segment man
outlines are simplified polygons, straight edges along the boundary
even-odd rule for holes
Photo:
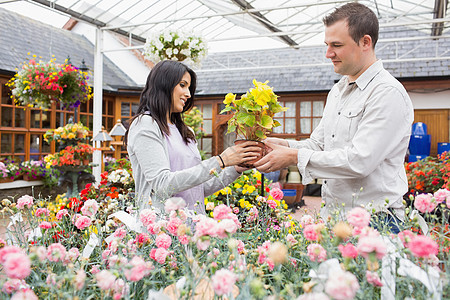
[[[336,73],[344,75],[339,82],[335,84],[329,93],[321,122],[308,139],[303,141],[287,141],[282,139],[268,138],[265,143],[274,150],[256,163],[254,167],[263,172],[274,171],[290,165],[296,164],[302,176],[303,184],[307,184],[315,178],[323,178],[322,196],[326,204],[320,214],[324,219],[337,207],[349,210],[353,207],[363,205],[368,208],[372,204],[376,211],[402,219],[405,215],[401,197],[407,192],[407,179],[403,164],[409,140],[413,118],[413,110],[411,101],[403,86],[383,68],[382,62],[377,60],[374,49],[378,38],[379,25],[376,15],[367,7],[354,1],[338,8],[323,20],[325,25],[325,43],[327,47],[326,57],[331,59]],[[386,206],[386,199],[390,200]]]

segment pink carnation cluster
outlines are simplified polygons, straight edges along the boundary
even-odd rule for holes
[[[141,211],[139,215],[141,221],[143,225],[147,227],[152,224],[156,221],[156,214],[153,210],[149,209],[145,209]]]
[[[88,227],[92,224],[92,220],[89,217],[85,216],[78,215],[75,220],[74,224],[78,229],[82,230]]]
[[[373,253],[375,254],[377,259],[382,259],[385,255],[387,251],[387,247],[386,245],[379,235],[378,236],[374,234],[368,234],[370,235],[360,237],[357,247],[358,253],[365,258],[368,259],[370,254]]]
[[[366,271],[366,278],[368,283],[374,286],[379,287],[383,286],[383,285],[379,276],[376,272]]]
[[[237,279],[237,276],[232,272],[226,269],[219,269],[212,277],[212,284],[215,292],[218,296],[227,295],[231,294],[232,292]]]
[[[86,216],[92,216],[96,214],[98,210],[99,206],[96,200],[90,199],[85,201],[83,206],[81,209],[82,214]]]
[[[361,207],[355,207],[347,213],[347,222],[355,227],[361,228],[365,227],[369,225],[371,215],[368,211]]]
[[[413,236],[409,242],[408,241],[407,246],[411,251],[414,256],[424,258],[428,258],[434,255],[437,255],[439,251],[439,247],[437,243],[429,237],[428,236],[420,235],[416,235],[418,236]]]
[[[38,208],[35,213],[35,216],[38,217],[45,216],[49,216],[49,210],[46,208]]]
[[[274,267],[275,266],[273,261],[269,258],[268,257],[268,253],[271,246],[271,242],[270,241],[266,241],[260,246],[258,246],[257,251],[259,255],[258,258],[258,262],[259,264],[263,264],[266,263],[270,271],[272,271]]]
[[[310,225],[306,225],[303,231],[304,238],[310,241],[318,241],[320,236],[320,233],[317,232],[317,225],[315,224],[308,224]]]
[[[128,280],[137,282],[150,273],[150,272],[153,268],[153,266],[151,262],[145,262],[144,259],[138,256],[134,256],[130,261],[126,267],[125,271],[124,272],[127,279]]]
[[[415,197],[414,203],[414,207],[418,210],[423,213],[428,213],[433,211],[436,207],[438,203],[437,202],[433,196],[434,195],[427,193],[429,194],[420,194]]]
[[[321,262],[325,261],[327,257],[327,253],[326,250],[319,244],[316,243],[308,245],[307,250],[307,254],[309,257],[311,261]]]
[[[433,195],[437,203],[442,203],[445,201],[447,202],[447,206],[450,207],[450,191],[447,189],[439,189],[438,191],[434,192],[434,194]]]
[[[180,210],[186,207],[186,203],[183,198],[178,197],[175,197],[168,199],[165,204],[165,209],[166,213],[169,213],[173,211]]]
[[[335,299],[340,300],[353,299],[355,296],[359,288],[359,284],[357,278],[352,273],[345,271],[338,271],[330,275],[325,285],[325,292],[329,295]]]
[[[344,258],[349,258],[354,259],[357,257],[358,253],[357,249],[353,244],[349,243],[345,246],[341,244],[338,247],[338,248]]]
[[[3,271],[9,278],[14,279],[20,279],[18,280],[24,279],[30,275],[31,271],[31,261],[27,254],[20,248],[16,246],[6,246],[0,249],[0,263],[3,267]]]
[[[284,195],[283,191],[279,188],[275,188],[277,187],[270,189],[270,194],[274,200],[279,200],[279,201],[283,199]]]
[[[33,197],[28,195],[25,195],[21,197],[17,200],[17,204],[16,207],[20,209],[23,209],[26,205],[29,208],[31,208],[33,204]]]

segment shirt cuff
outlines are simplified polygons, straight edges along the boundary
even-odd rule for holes
[[[297,149],[298,147],[295,146],[298,144],[298,141],[294,140],[287,140],[288,144],[288,147],[291,148]]]
[[[314,179],[306,168],[311,156],[314,152],[313,150],[309,149],[302,148],[298,150],[298,162],[297,166],[302,177],[302,184],[306,185],[313,181]]]

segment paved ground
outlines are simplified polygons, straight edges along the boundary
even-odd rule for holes
[[[298,220],[304,215],[307,214],[314,216],[319,213],[322,199],[319,197],[308,196],[304,196],[303,199],[305,203],[305,205],[301,207],[295,209],[293,213],[293,217]]]

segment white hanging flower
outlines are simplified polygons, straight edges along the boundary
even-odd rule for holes
[[[187,32],[179,30],[172,30],[168,29],[161,32],[152,34],[148,37],[143,50],[143,55],[148,59],[155,63],[168,59],[182,62],[193,67],[199,67],[201,64],[201,60],[205,58],[207,54],[207,44],[203,38],[191,32]]]

